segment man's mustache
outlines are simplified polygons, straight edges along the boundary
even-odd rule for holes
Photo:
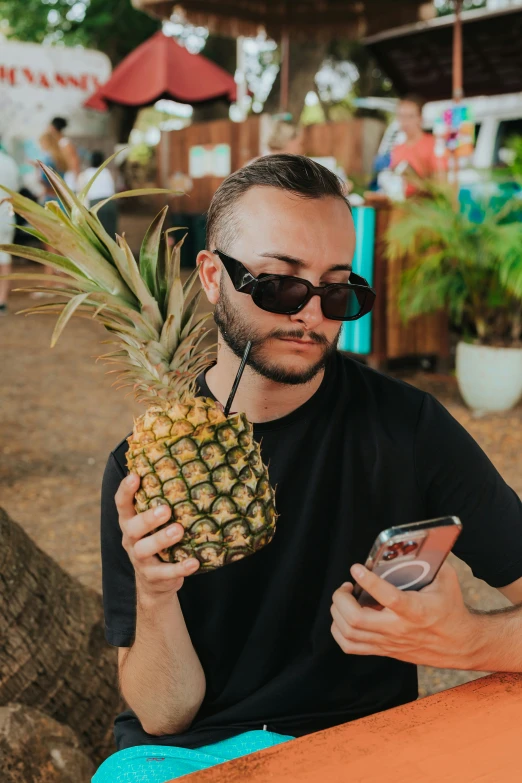
[[[304,339],[306,334],[306,339],[324,346],[330,346],[330,341],[325,336],[314,332],[305,332],[304,330],[300,329],[289,331],[277,329],[270,332],[262,341],[275,338],[278,339],[295,339],[300,340]]]

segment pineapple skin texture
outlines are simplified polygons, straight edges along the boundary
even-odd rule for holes
[[[181,523],[185,531],[182,540],[158,554],[164,562],[181,562],[191,557],[197,558],[201,565],[196,573],[210,571],[255,553],[272,541],[276,528],[275,494],[268,480],[268,471],[261,458],[260,447],[253,437],[253,427],[244,414],[235,414],[226,418],[220,407],[211,398],[193,397],[177,401],[153,405],[136,420],[133,432],[128,439],[127,468],[140,476],[140,487],[135,495],[135,509],[137,514],[163,504],[171,505],[172,515],[168,522],[159,526],[154,532],[175,522]]]

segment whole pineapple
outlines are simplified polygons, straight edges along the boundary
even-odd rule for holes
[[[18,194],[8,191],[14,210],[30,224],[28,231],[58,253],[16,245],[0,245],[1,250],[53,267],[67,276],[15,272],[11,278],[30,280],[35,290],[56,294],[64,301],[38,304],[23,312],[59,314],[50,345],[54,346],[71,315],[95,318],[118,340],[118,349],[99,358],[122,365],[119,377],[120,387],[133,386],[138,399],[149,404],[148,410],[135,421],[127,454],[127,468],[140,476],[140,486],[134,498],[137,514],[162,503],[172,506],[172,521],[180,522],[186,531],[181,541],[161,553],[161,559],[175,563],[194,556],[202,563],[198,572],[211,570],[249,555],[271,542],[275,531],[276,515],[273,490],[250,424],[242,412],[226,417],[220,405],[211,399],[196,396],[196,377],[209,365],[209,348],[201,348],[208,331],[203,324],[209,315],[194,320],[201,290],[188,299],[199,276],[195,269],[183,286],[180,274],[180,241],[171,251],[162,230],[168,207],[163,209],[148,228],[137,263],[124,237],[109,237],[96,215],[102,203],[89,210],[82,205],[93,179],[77,198],[53,170],[41,164],[59,200],[40,206]],[[149,189],[120,195],[139,195],[168,191]]]

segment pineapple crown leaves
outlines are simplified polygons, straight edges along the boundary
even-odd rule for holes
[[[117,362],[121,369],[117,383],[133,386],[140,401],[166,400],[194,393],[196,376],[209,365],[212,347],[201,347],[209,332],[204,325],[210,314],[195,318],[201,290],[192,293],[199,274],[195,268],[183,286],[180,273],[180,253],[184,237],[170,249],[167,235],[174,229],[163,230],[168,207],[164,207],[150,225],[143,240],[137,262],[124,236],[111,237],[104,229],[94,209],[88,209],[82,202],[95,178],[110,159],[103,164],[77,198],[52,168],[40,164],[59,200],[41,206],[13,191],[7,191],[14,210],[30,224],[27,231],[55,251],[11,244],[0,246],[4,251],[51,267],[62,274],[56,275],[14,272],[9,278],[28,282],[32,290],[52,293],[66,300],[36,305],[21,312],[28,315],[45,314],[58,315],[51,342],[53,347],[72,316],[95,319],[116,338],[119,350],[98,357],[110,363]],[[119,193],[115,197],[171,192],[163,189],[152,188]]]

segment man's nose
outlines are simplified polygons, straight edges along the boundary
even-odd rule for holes
[[[325,320],[322,311],[321,304],[321,300],[318,295],[314,295],[307,303],[305,307],[298,313],[291,315],[290,318],[294,323],[302,323],[307,330],[313,330]]]

